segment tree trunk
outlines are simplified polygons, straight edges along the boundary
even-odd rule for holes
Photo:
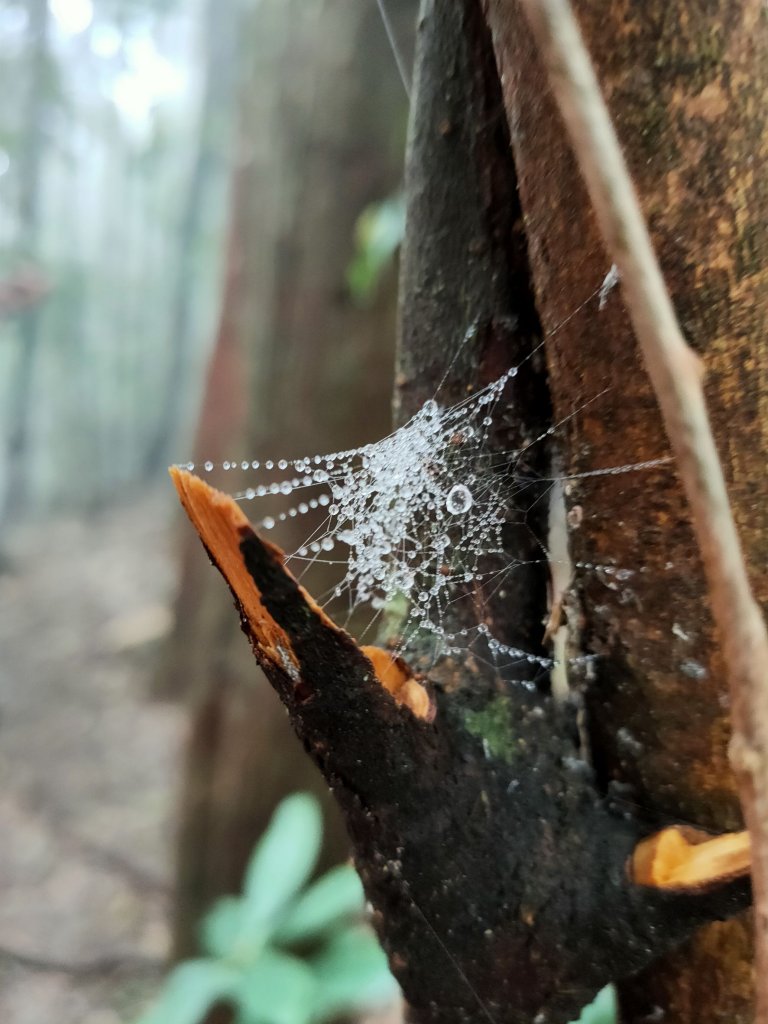
[[[18,221],[19,249],[26,259],[33,260],[37,254],[40,214],[40,193],[46,126],[46,117],[49,68],[49,14],[46,0],[29,0],[26,6],[28,16],[27,39],[29,78],[26,93],[23,118],[24,142],[20,155],[17,176],[19,184]],[[7,480],[2,509],[6,516],[15,516],[24,509],[27,499],[27,484],[29,477],[30,430],[32,421],[34,374],[38,348],[41,308],[35,304],[21,312],[18,319],[19,351],[13,385],[9,390],[11,405],[8,425]]]
[[[201,228],[205,225],[212,183],[223,171],[230,133],[227,129],[230,118],[227,113],[234,99],[237,78],[239,25],[242,19],[235,2],[222,6],[219,0],[208,0],[205,10],[203,33],[205,44],[205,75],[199,120],[197,146],[179,222],[176,264],[171,296],[170,353],[160,419],[151,438],[145,460],[145,470],[150,476],[167,464],[169,453],[177,450],[183,424],[188,415],[189,394],[190,334],[193,328],[197,289],[196,268],[198,264]]]
[[[353,256],[355,220],[369,203],[386,197],[397,187],[403,152],[398,127],[403,123],[406,99],[374,7],[347,0],[273,0],[258,8],[241,123],[241,156],[233,205],[227,289],[196,449],[198,463],[341,449],[365,435],[373,439],[386,429],[391,391],[395,276],[390,272],[369,309],[358,306],[346,290],[346,272]],[[187,547],[177,608],[177,624],[157,685],[165,696],[189,695],[193,705],[192,736],[187,761],[178,856],[179,874],[175,952],[182,957],[195,948],[195,922],[215,897],[238,888],[246,857],[282,795],[295,788],[315,788],[329,804],[327,790],[293,739],[283,713],[254,671],[228,600],[206,566]],[[338,859],[348,848],[336,822],[330,829],[329,858]],[[411,2],[403,0],[395,12],[406,23],[415,16]]]
[[[637,7],[575,5],[641,198],[663,270],[687,338],[704,360],[708,401],[756,594],[765,606],[768,595],[766,560],[768,509],[760,471],[768,450],[768,419],[762,407],[768,361],[768,183],[752,169],[767,154],[768,116],[760,99],[768,86],[768,26],[762,4],[737,2],[723,5],[647,3]],[[727,756],[729,733],[727,686],[707,604],[707,591],[683,493],[673,472],[659,471],[573,480],[569,494],[572,560],[590,565],[614,561],[633,574],[630,600],[605,602],[605,581],[578,570],[570,594],[568,621],[572,648],[600,653],[585,693],[592,756],[601,780],[656,820],[688,820],[715,831],[737,827],[742,817]],[[608,267],[593,215],[524,19],[516,3],[490,0],[487,4],[510,123],[539,311],[549,334],[599,285]],[[556,421],[590,400],[603,387],[610,389],[569,423],[561,457],[568,475],[653,458],[668,451],[661,421],[618,291],[599,313],[591,303],[558,329],[547,345],[551,392]],[[746,919],[704,928],[687,946],[621,987],[622,1020],[640,1022],[662,1006],[667,1022],[751,1021],[750,921]]]

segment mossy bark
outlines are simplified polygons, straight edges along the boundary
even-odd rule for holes
[[[577,1],[575,7],[625,151],[684,332],[704,362],[708,403],[756,593],[764,606],[768,600],[768,490],[764,470],[768,448],[768,180],[760,170],[768,156],[768,14],[759,0],[721,4],[699,2],[596,5]],[[627,800],[662,820],[689,820],[718,831],[739,826],[740,810],[726,754],[729,735],[727,688],[686,503],[674,472],[659,471],[575,480],[569,487],[573,560],[589,563],[613,562],[635,572],[624,603],[602,600],[606,581],[578,572],[571,594],[569,623],[573,648],[600,653],[593,680],[584,689],[593,757],[604,785],[620,785]],[[590,206],[522,14],[513,0],[486,0],[509,119],[539,312],[546,332],[552,332],[597,287],[609,268]],[[562,459],[569,474],[654,458],[668,451],[662,425],[619,293],[614,291],[600,312],[594,302],[573,316],[547,343],[550,384],[556,418],[584,405],[583,412],[569,421]],[[750,923],[744,920],[704,930],[681,951],[621,988],[623,1020],[639,1021],[661,1006],[668,1022],[751,1020]],[[587,405],[604,386],[610,389],[595,403]]]

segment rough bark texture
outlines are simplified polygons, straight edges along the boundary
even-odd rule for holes
[[[575,5],[640,194],[661,262],[688,340],[702,356],[707,370],[707,397],[756,591],[764,607],[768,593],[765,551],[768,522],[763,469],[768,443],[768,419],[765,414],[768,298],[768,197],[765,177],[754,172],[766,157],[766,111],[760,100],[768,84],[768,29],[764,5],[753,3]],[[636,572],[622,602],[603,600],[605,583],[581,573],[574,587],[570,618],[573,646],[602,654],[586,694],[594,760],[604,785],[622,785],[626,798],[662,819],[680,817],[717,830],[737,825],[740,813],[726,754],[729,734],[726,685],[706,601],[706,589],[683,496],[672,472],[581,479],[570,486],[574,559],[594,563],[614,562]],[[525,24],[515,2],[489,0],[487,7],[504,88],[540,314],[550,332],[594,290],[608,269],[592,214]],[[609,384],[611,390],[570,422],[563,453],[569,473],[655,457],[666,451],[661,422],[617,292],[600,313],[594,303],[570,320],[547,344],[555,416],[568,415]],[[751,979],[747,923],[705,929],[688,947],[622,990],[623,1019],[640,1021],[660,1006],[673,1021],[751,1020]]]
[[[240,154],[228,271],[229,282],[196,452],[197,461],[288,456],[342,448],[388,430],[394,321],[394,282],[391,274],[370,307],[362,308],[349,296],[344,279],[353,254],[355,220],[368,203],[383,199],[398,187],[406,99],[374,7],[350,0],[272,0],[259,6],[248,49],[251,62],[245,85]],[[164,696],[188,695],[193,708],[178,851],[178,892],[175,951],[180,957],[194,951],[199,914],[220,894],[238,889],[244,862],[280,798],[292,789],[313,788],[323,796],[329,813],[327,858],[341,859],[348,848],[321,780],[294,740],[284,714],[261,678],[253,679],[253,663],[241,639],[230,603],[195,554],[185,554],[175,630],[157,688]],[[398,6],[402,16],[413,6],[406,0]]]

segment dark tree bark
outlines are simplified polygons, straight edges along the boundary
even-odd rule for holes
[[[666,891],[632,882],[626,867],[639,841],[658,824],[615,798],[608,737],[619,735],[625,711],[613,701],[613,720],[600,719],[586,689],[597,778],[586,765],[578,712],[585,681],[574,679],[569,700],[556,700],[546,685],[522,686],[472,659],[453,659],[432,674],[428,715],[399,704],[379,684],[371,661],[298,590],[275,549],[256,538],[239,511],[187,475],[176,478],[186,509],[232,589],[257,658],[287,707],[294,727],[338,798],[392,966],[417,1021],[565,1022],[604,984],[637,973],[708,921],[732,914],[749,901],[747,882],[700,883],[692,891]],[[509,3],[489,8],[502,77],[497,74],[491,38],[479,3],[424,0],[421,11],[408,164],[408,232],[403,262],[399,404],[404,416],[434,395],[466,330],[474,328],[451,371],[442,400],[448,402],[522,362],[495,442],[501,451],[521,447],[596,393],[578,395],[577,359],[590,352],[585,324],[575,316],[582,351],[547,342],[555,413],[550,412],[544,365],[530,357],[536,344],[596,289],[608,269],[580,196],[578,178],[555,119],[528,121],[547,97],[519,18]],[[478,598],[485,620],[505,643],[537,651],[547,610],[545,568],[530,565],[497,600]],[[595,431],[584,456],[600,450],[618,464],[665,452],[641,435],[659,419],[647,390],[616,402],[613,422],[585,412],[574,421]],[[652,515],[649,543],[670,526],[683,566],[691,565],[693,543],[682,506],[673,519],[654,505],[654,490],[630,507],[616,484],[618,546],[605,548],[597,535],[575,557],[605,563],[631,554],[629,516],[644,540],[640,516]],[[681,814],[705,825],[730,825],[707,813],[733,805],[709,760],[711,786],[704,810],[671,796],[675,769],[661,769],[643,797],[656,816]],[[546,528],[545,513],[530,512],[526,531],[508,530],[506,559],[533,562],[531,536]],[[634,341],[628,335],[599,373],[609,381],[642,378],[640,367],[625,361]],[[575,649],[613,654],[596,632],[572,638]],[[546,474],[553,454],[539,443],[530,472]],[[575,426],[561,452],[569,469],[578,463]],[[577,252],[574,281],[560,282],[560,260]],[[503,737],[501,747],[484,745],[477,720]],[[548,247],[537,218],[567,236]],[[610,306],[602,332],[622,329],[617,310]],[[639,657],[655,652],[640,643],[635,672],[654,672]],[[705,722],[721,719],[702,695]],[[422,654],[416,645],[405,656],[415,670]],[[661,570],[655,553],[646,559],[653,574]],[[614,449],[607,443],[621,429],[627,432]],[[687,596],[687,579],[671,577]],[[677,717],[668,695],[663,711]]]

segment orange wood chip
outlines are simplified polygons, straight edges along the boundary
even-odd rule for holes
[[[696,829],[674,825],[644,840],[636,847],[629,866],[630,877],[637,884],[676,890],[696,890],[718,885],[749,873],[751,864],[751,850],[748,832],[728,833],[715,837]]]
[[[252,637],[264,657],[281,669],[298,676],[300,667],[287,634],[271,616],[264,605],[259,589],[245,565],[240,548],[244,534],[253,529],[240,507],[230,496],[211,487],[195,475],[173,466],[169,472],[185,510],[206,548],[224,576],[236,597],[249,624]],[[432,716],[433,706],[426,688],[415,679],[403,660],[378,647],[362,647],[361,651],[372,664],[376,677],[397,702],[409,708],[416,717],[428,719]],[[339,632],[343,632],[316,603],[306,590],[299,586],[302,597],[324,626]],[[285,554],[277,546],[258,538],[287,575],[291,575],[285,565]]]
[[[415,679],[405,661],[386,650],[375,646],[364,646],[360,649],[373,665],[377,678],[397,702],[407,706],[419,718],[430,719],[433,714],[432,702],[426,688]]]

